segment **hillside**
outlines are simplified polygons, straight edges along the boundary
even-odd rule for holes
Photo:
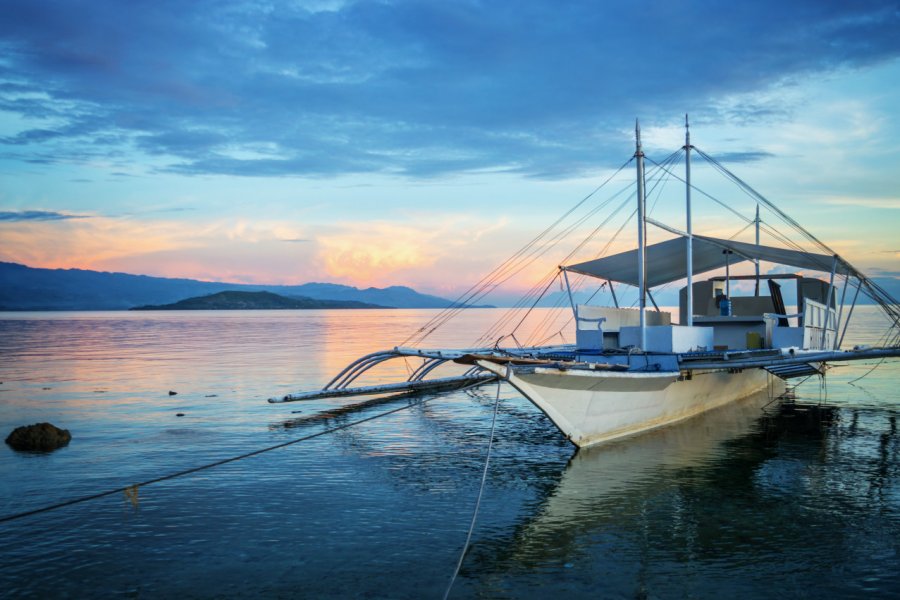
[[[444,308],[452,304],[449,300],[435,296],[419,293],[407,287],[368,288],[364,289],[331,283],[309,283],[291,286],[271,285],[251,285],[156,277],[75,269],[49,269],[33,268],[14,263],[0,262],[0,310],[125,310],[138,306],[171,304],[187,298],[199,297],[226,291],[258,292],[265,291],[289,297],[300,296],[317,300],[351,301],[387,307],[408,308]]]
[[[174,303],[163,305],[149,305],[132,308],[131,310],[263,310],[296,309],[343,309],[382,308],[386,307],[355,301],[319,300],[306,297],[295,297],[291,298],[268,292],[225,291],[205,296],[185,299]]]

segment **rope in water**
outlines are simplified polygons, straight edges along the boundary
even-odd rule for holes
[[[476,522],[485,486],[490,461],[500,397],[500,387],[503,380],[499,378],[497,380],[497,392],[494,407],[487,451],[479,490],[466,540],[461,552],[455,569],[444,595],[442,599],[447,600],[460,570],[469,547]]]
[[[73,499],[24,512],[0,517],[0,523],[7,522],[59,509],[81,503],[117,494],[126,494],[129,498],[136,497],[137,488],[173,479],[261,454],[342,430],[423,404],[438,396],[432,396],[382,413],[285,442],[239,455],[152,479],[143,482]]]
[[[864,374],[846,383],[851,385],[860,380],[866,377],[873,372],[878,368],[885,362],[887,357],[884,357],[873,366]]]

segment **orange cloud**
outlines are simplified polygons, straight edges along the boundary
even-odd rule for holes
[[[425,268],[433,264],[437,258],[436,251],[432,244],[436,232],[423,231],[419,228],[381,223],[360,223],[346,225],[338,232],[317,236],[318,248],[318,257],[327,275],[361,284],[374,284],[400,271],[411,269]]]
[[[121,270],[134,273],[215,280],[225,280],[233,276],[248,281],[259,271],[274,276],[272,266],[276,265],[285,271],[279,279],[293,276],[288,259],[296,261],[298,249],[306,244],[290,243],[304,240],[303,231],[280,223],[247,223],[243,221],[229,222],[197,223],[170,221],[140,221],[123,218],[94,217],[74,220],[0,224],[0,259],[42,268],[79,268],[101,270]],[[261,283],[276,283],[270,280]]]
[[[90,218],[74,220],[5,224],[0,228],[0,238],[3,242],[1,251],[4,259],[37,267],[54,268],[98,268],[104,261],[118,257],[143,254],[198,245],[196,234],[188,236],[182,224],[137,222],[123,219]]]
[[[534,232],[513,229],[507,225],[508,219],[501,216],[493,220],[448,214],[442,215],[421,216],[421,223],[401,225],[384,222],[345,222],[316,234],[317,261],[321,264],[327,279],[358,286],[408,285],[418,289],[445,296],[456,296],[508,258],[529,239],[534,236]],[[519,273],[503,288],[524,290],[543,277],[572,246],[564,244],[530,264],[523,260],[510,270]]]

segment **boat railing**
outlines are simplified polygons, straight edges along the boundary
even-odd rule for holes
[[[836,311],[824,304],[808,299],[804,299],[804,308],[802,312],[794,315],[767,313],[763,315],[767,323],[767,332],[766,337],[767,345],[771,347],[796,347],[808,350],[828,350],[834,347],[837,326]],[[796,318],[800,319],[800,325],[795,327],[777,325],[780,319]]]
[[[805,299],[803,324],[804,330],[804,348],[814,350],[823,350],[833,348],[836,334],[836,311],[822,303]]]

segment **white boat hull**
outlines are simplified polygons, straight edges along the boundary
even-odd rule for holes
[[[644,373],[574,369],[561,370],[553,367],[521,369],[479,361],[482,366],[502,376],[549,417],[567,438],[580,448],[620,438],[681,421],[770,387],[774,396],[784,392],[784,382],[757,368],[731,372],[722,370],[694,371],[691,379],[681,379],[678,372]]]

